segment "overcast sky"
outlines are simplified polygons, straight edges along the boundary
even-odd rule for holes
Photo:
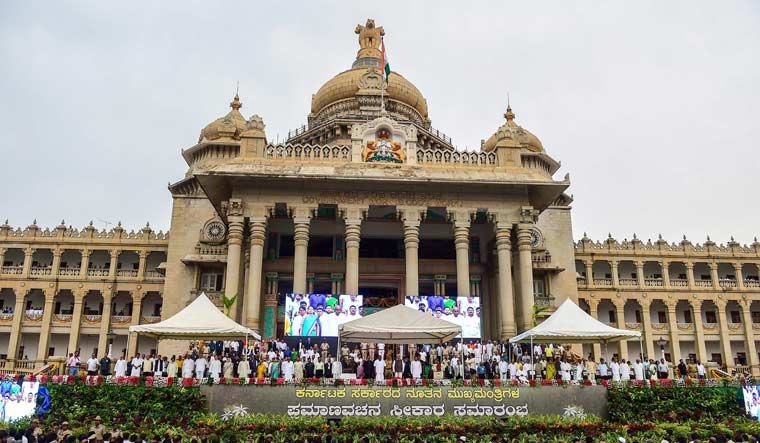
[[[226,113],[238,80],[244,115],[261,114],[270,140],[305,122],[312,94],[328,79],[351,66],[358,48],[354,27],[370,17],[385,28],[390,65],[416,85],[427,99],[433,126],[451,136],[458,147],[476,148],[502,124],[508,93],[519,124],[538,136],[549,154],[563,163],[556,177],[572,176],[574,236],[630,238],[635,231],[641,239],[663,237],[676,242],[684,234],[701,243],[707,235],[722,243],[732,235],[745,244],[760,233],[760,2],[756,1],[514,2],[353,2],[288,1],[262,8],[258,2],[81,2],[0,1],[0,222],[7,217],[13,226],[26,226],[36,218],[41,226],[53,227],[62,221],[80,227],[91,221],[122,222],[127,229],[139,229],[148,221],[157,229],[168,229],[172,202],[166,184],[181,179],[187,168],[179,150],[194,145],[203,126]]]

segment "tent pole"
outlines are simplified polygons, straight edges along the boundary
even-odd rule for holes
[[[533,337],[531,334],[530,345],[530,350],[529,350],[531,357],[531,370],[533,370],[534,362],[533,342]]]

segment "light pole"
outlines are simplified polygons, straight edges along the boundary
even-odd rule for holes
[[[116,335],[113,331],[112,327],[110,326],[109,325],[109,329],[106,336],[107,336],[108,346],[108,351],[106,355],[110,358],[112,354],[112,349],[113,343],[116,337]]]
[[[665,360],[665,344],[667,343],[665,339],[662,337],[661,336],[658,342],[658,343],[660,347],[662,359]]]

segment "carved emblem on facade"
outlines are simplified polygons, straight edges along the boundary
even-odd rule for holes
[[[381,162],[404,163],[405,157],[401,144],[392,140],[387,129],[381,129],[376,133],[377,139],[368,141],[363,151],[362,156],[364,162]]]

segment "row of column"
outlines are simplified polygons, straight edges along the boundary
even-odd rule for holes
[[[742,310],[742,321],[744,328],[744,339],[749,363],[753,371],[760,371],[760,358],[757,353],[750,308],[751,300],[741,300],[739,304]],[[730,368],[734,366],[733,355],[731,349],[726,308],[727,300],[718,299],[713,301],[718,309],[718,318],[721,349],[726,365]],[[642,309],[642,320],[644,348],[643,353],[649,358],[659,359],[654,344],[654,340],[650,309],[651,305],[654,300],[650,299],[637,300]],[[706,350],[702,317],[702,300],[689,300],[692,310],[692,316],[695,333],[695,345],[698,359],[703,362],[708,361],[709,357]],[[666,303],[667,311],[671,357],[675,364],[683,357],[680,347],[680,336],[676,316],[676,303]],[[625,320],[625,300],[618,303],[613,303],[616,308],[617,328],[626,329]],[[598,307],[600,300],[589,299],[588,303],[592,313],[598,318]],[[628,353],[628,341],[620,341],[620,356],[627,359]],[[600,345],[596,344],[594,348],[595,357],[601,355]]]
[[[499,313],[501,320],[499,331],[501,338],[512,337],[518,330],[515,313],[519,322],[519,330],[526,330],[532,327],[533,316],[532,235],[533,224],[531,219],[523,219],[517,226],[519,293],[516,299],[513,293],[511,251],[511,232],[514,222],[504,215],[495,214],[499,284]],[[245,324],[253,330],[260,331],[261,291],[263,252],[267,218],[263,208],[258,208],[259,215],[250,217],[249,228],[251,235],[248,277],[248,293],[243,304]],[[407,295],[419,295],[419,244],[420,224],[425,208],[402,208],[400,212],[403,229],[403,237],[405,252],[405,287]],[[359,294],[359,252],[361,237],[362,212],[360,208],[348,208],[344,210],[345,230],[345,294]],[[237,201],[229,206],[239,209],[234,213],[228,213],[228,252],[226,282],[227,296],[237,295],[241,292],[240,283],[244,219],[242,212],[242,202]],[[311,208],[296,206],[293,210],[294,236],[293,293],[307,293],[307,261]],[[466,210],[455,210],[452,214],[456,258],[457,296],[470,296],[472,287],[469,272],[470,211]],[[252,212],[257,212],[256,208],[250,208]]]
[[[43,290],[45,298],[40,336],[38,344],[37,359],[41,360],[47,358],[54,306],[55,294],[53,290]],[[74,299],[69,340],[66,355],[78,349],[85,297],[89,290],[75,290],[73,293]],[[102,357],[107,351],[108,337],[111,326],[113,292],[105,290],[102,294],[103,300],[103,310],[99,327],[98,349]],[[10,359],[15,359],[18,352],[20,339],[25,297],[17,295],[15,304],[8,349],[8,355]],[[142,300],[146,293],[137,292],[132,294],[132,312],[130,326],[139,325],[142,308]],[[137,348],[137,334],[129,333],[127,355],[134,355]]]
[[[24,249],[25,256],[21,276],[23,278],[28,277],[32,268],[33,256],[35,249],[29,247]],[[109,250],[110,260],[109,277],[113,278],[117,277],[118,259],[123,250]],[[53,259],[51,265],[51,276],[58,276],[60,269],[61,257],[64,251],[61,249],[51,249]],[[89,265],[89,260],[93,250],[91,249],[80,250],[81,256],[81,261],[79,275],[86,278]],[[138,250],[138,260],[137,278],[143,278],[145,274],[147,257],[150,251],[142,250]],[[7,248],[0,248],[0,264],[4,263],[4,258]]]
[[[672,261],[662,260],[657,262],[660,266],[664,289],[671,289],[669,270],[669,265]],[[711,275],[711,281],[713,289],[721,289],[718,268],[718,263],[712,262],[706,263],[710,269]],[[694,268],[694,262],[679,262],[684,263],[687,279],[687,288],[691,290],[695,289]],[[645,261],[640,260],[632,261],[636,267],[637,283],[640,288],[646,286],[645,282],[644,269]],[[742,267],[742,262],[732,262],[735,271],[736,285],[737,289],[741,290],[745,289]],[[620,260],[606,260],[610,265],[612,280],[612,286],[616,288],[620,286],[618,269]],[[584,263],[586,270],[586,284],[589,288],[594,286],[593,267],[594,260],[585,260]],[[759,271],[760,271],[760,265],[756,265]]]

